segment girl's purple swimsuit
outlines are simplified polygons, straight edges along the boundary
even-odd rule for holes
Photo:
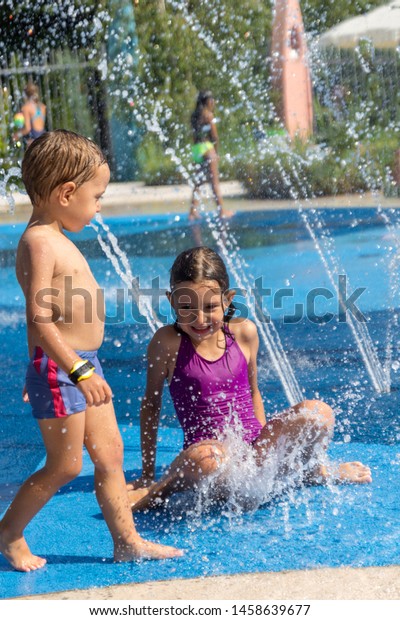
[[[262,426],[255,416],[248,375],[248,367],[247,362],[239,346],[230,334],[226,337],[226,348],[222,357],[215,361],[208,361],[197,353],[189,337],[183,332],[173,376],[169,388],[178,418],[184,432],[184,449],[194,443],[208,439],[220,439],[227,427],[238,429],[247,443],[252,443],[260,433]]]

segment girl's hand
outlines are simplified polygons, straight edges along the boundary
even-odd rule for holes
[[[92,376],[77,383],[77,386],[84,396],[88,406],[97,406],[109,403],[112,398],[112,392],[110,387],[106,381],[95,372],[92,375]]]

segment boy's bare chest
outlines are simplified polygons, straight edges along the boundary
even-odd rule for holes
[[[86,260],[77,247],[66,238],[59,245],[57,249],[53,280],[53,286],[62,289],[74,287],[81,287],[89,291],[99,287]]]

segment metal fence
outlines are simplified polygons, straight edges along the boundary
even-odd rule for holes
[[[353,50],[343,50],[331,47],[321,50],[315,50],[312,55],[312,69],[315,94],[317,102],[321,107],[331,109],[336,117],[353,117],[358,113],[370,114],[371,118],[375,119],[383,125],[391,121],[400,122],[400,91],[399,87],[400,67],[400,53],[395,49],[375,49],[367,44]]]
[[[9,154],[12,143],[13,123],[13,115],[19,111],[23,102],[23,91],[28,81],[32,81],[39,86],[41,98],[47,107],[46,128],[50,130],[61,128],[72,130],[94,139],[108,155],[111,149],[107,111],[107,98],[103,82],[99,70],[99,56],[84,50],[73,50],[61,48],[52,50],[45,54],[36,56],[12,53],[0,58],[0,154]]]

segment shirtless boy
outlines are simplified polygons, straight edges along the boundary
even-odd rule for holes
[[[31,553],[23,535],[25,527],[58,490],[77,476],[81,470],[83,443],[94,463],[96,496],[114,543],[114,561],[128,561],[139,558],[167,558],[181,555],[180,550],[146,541],[136,532],[128,499],[123,471],[123,446],[113,409],[111,389],[105,380],[96,353],[103,340],[104,322],[104,301],[86,260],[62,230],[78,232],[100,211],[100,200],[107,187],[110,176],[109,168],[100,150],[93,142],[72,132],[59,130],[41,135],[27,150],[22,165],[22,177],[33,206],[32,215],[18,246],[16,274],[25,296],[30,363],[27,370],[24,400],[29,401],[40,428],[46,450],[46,461],[44,467],[32,475],[21,487],[0,523],[0,551],[16,570],[27,572],[43,567],[47,560]]]

